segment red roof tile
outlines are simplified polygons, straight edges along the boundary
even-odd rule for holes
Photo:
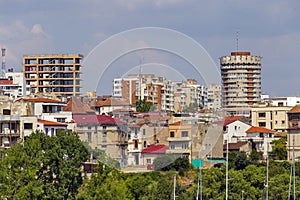
[[[75,123],[80,124],[98,124],[98,122],[97,115],[93,114],[83,114],[81,115],[73,115],[72,117]]]
[[[39,118],[38,122],[41,123],[45,124],[43,125],[52,126],[67,126],[67,124],[58,122],[44,120],[40,120]]]
[[[12,85],[13,84],[13,80],[3,79],[1,80],[0,81],[0,85]]]
[[[105,115],[97,115],[98,122],[101,124],[114,125],[120,124],[124,124],[126,123],[122,121],[117,118],[113,118],[109,116]]]
[[[253,126],[249,128],[246,132],[247,133],[271,133],[276,131],[273,131],[273,130],[262,127],[257,127]]]
[[[115,98],[97,98],[93,103],[92,105],[95,107],[112,106],[128,106],[130,105],[129,102],[123,101],[119,99]]]
[[[65,106],[63,110],[65,111],[69,111],[73,113],[74,114],[95,114],[95,111],[90,108],[87,104],[82,101],[81,97],[71,97],[68,102],[66,106]]]
[[[165,154],[167,149],[169,149],[169,147],[165,145],[151,145],[147,148],[143,149],[141,153],[157,154]]]

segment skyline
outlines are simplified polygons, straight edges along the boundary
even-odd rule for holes
[[[6,69],[12,67],[17,71],[21,71],[22,65],[22,54],[55,54],[68,53],[72,54],[79,53],[87,56],[91,50],[101,42],[114,34],[130,29],[144,27],[161,27],[175,30],[187,35],[195,40],[205,48],[219,69],[219,56],[230,55],[230,51],[237,51],[237,31],[238,33],[238,51],[250,51],[252,55],[262,56],[262,91],[274,96],[285,96],[299,94],[298,77],[300,70],[298,66],[297,54],[300,49],[300,16],[299,12],[300,1],[256,1],[246,2],[234,1],[224,2],[220,1],[200,3],[195,0],[184,1],[180,0],[139,0],[127,1],[123,0],[101,1],[92,0],[88,1],[52,1],[40,3],[36,0],[22,1],[23,0],[9,1],[0,0],[1,4],[0,27],[0,47],[7,48]],[[155,52],[159,57],[165,56]],[[172,66],[172,61],[168,64]]]

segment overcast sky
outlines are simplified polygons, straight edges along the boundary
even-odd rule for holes
[[[194,39],[204,47],[219,67],[219,56],[228,55],[237,48],[236,41],[236,34],[238,30],[238,47],[240,51],[249,51],[253,54],[263,56],[262,84],[262,91],[274,96],[283,96],[300,94],[300,81],[299,77],[300,71],[299,61],[300,43],[300,1],[277,0],[263,1],[254,0],[250,1],[235,0],[223,1],[175,0],[79,0],[53,0],[49,1],[31,0],[0,0],[0,46],[7,48],[6,65],[20,71],[22,64],[22,54],[41,54],[80,53],[87,56],[91,50],[102,41],[113,35],[133,28],[144,27],[161,27],[176,30]],[[104,87],[111,87],[110,83]]]

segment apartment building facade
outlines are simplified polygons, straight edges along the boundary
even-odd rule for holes
[[[264,102],[260,102],[262,103],[254,104],[254,105],[251,109],[251,122],[252,126],[262,127],[273,130],[277,132],[283,132],[287,133],[288,125],[288,114],[287,116],[288,111],[293,107],[291,106],[284,106],[280,104],[271,104]]]
[[[220,59],[220,63],[222,82],[222,103],[224,110],[230,114],[237,115],[245,115],[249,116],[252,105],[260,101],[261,89],[261,70],[262,66],[261,61],[262,58],[259,56],[254,56],[249,53],[251,52],[231,52],[231,56],[222,56]]]
[[[31,88],[31,93],[37,95],[41,94],[46,95],[53,95],[62,97],[75,96],[81,95],[80,88],[81,88],[80,84],[81,80],[80,76],[82,67],[81,63],[83,56],[79,54],[56,54],[52,55],[23,55],[23,72],[26,79],[26,85],[29,85]]]

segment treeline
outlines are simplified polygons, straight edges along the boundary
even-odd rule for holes
[[[40,132],[35,132],[24,141],[2,152],[0,162],[0,199],[59,199],[102,200],[160,200],[173,199],[174,176],[176,173],[176,200],[195,199],[198,192],[199,169],[192,168],[188,163],[188,159],[184,158],[176,159],[167,156],[157,159],[155,163],[157,167],[155,171],[150,171],[146,173],[122,173],[118,168],[118,163],[108,158],[100,151],[94,151],[94,155],[100,160],[96,173],[90,176],[82,173],[82,164],[89,158],[91,149],[81,142],[77,134],[69,131],[63,131],[52,137],[46,136]],[[254,151],[248,156],[243,152],[229,154],[228,189],[228,199],[232,200],[247,199],[266,199],[266,163],[258,162],[259,154]],[[293,185],[290,185],[291,177],[291,163],[269,160],[269,182],[268,189],[269,199],[284,199],[293,198]],[[213,167],[209,169],[202,169],[202,200],[212,200],[225,199],[225,191],[226,187],[225,180],[226,174],[225,165],[218,167]],[[300,165],[296,162],[296,188],[300,188]],[[296,199],[300,198],[300,193],[296,189]]]

